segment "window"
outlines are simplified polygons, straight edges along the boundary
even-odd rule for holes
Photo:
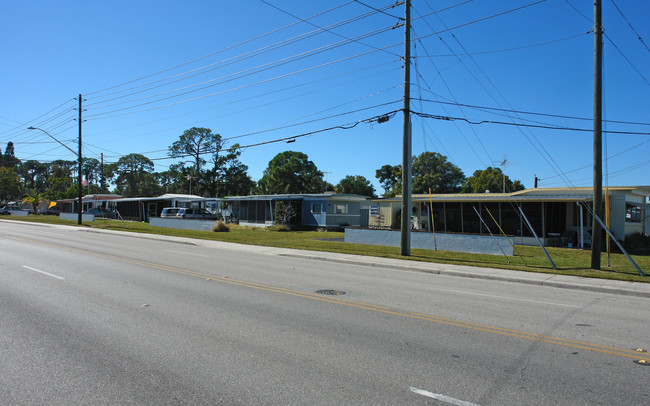
[[[371,216],[379,216],[380,214],[379,205],[375,204],[374,204],[370,206],[370,210],[369,212]]]
[[[335,213],[338,214],[347,214],[348,212],[348,205],[346,204],[335,204]]]
[[[321,212],[321,204],[317,203],[318,204],[312,204],[312,208],[311,212],[314,214],[320,214]]]
[[[635,204],[626,203],[626,210],[625,221],[628,222],[640,223],[641,222],[642,214],[642,210],[640,206]]]

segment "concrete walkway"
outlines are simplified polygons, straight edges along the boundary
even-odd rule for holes
[[[87,229],[74,228],[74,230],[82,232],[116,233],[127,234],[131,237],[152,239],[212,248],[224,249],[261,254],[283,256],[375,267],[430,273],[462,277],[486,279],[553,287],[643,297],[650,297],[650,283],[632,282],[531,272],[435,263],[337,253],[249,245],[196,239],[149,234],[129,233],[109,230]]]

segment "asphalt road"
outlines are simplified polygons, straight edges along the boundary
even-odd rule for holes
[[[155,240],[127,234],[101,233],[80,229],[0,221],[0,405],[114,405],[118,404],[185,405],[254,405],[449,405],[650,405],[650,367],[636,363],[645,355],[634,350],[650,347],[650,299],[646,298],[439,275],[290,257],[268,248],[203,242],[194,244]],[[338,290],[342,295],[319,295],[318,290]]]

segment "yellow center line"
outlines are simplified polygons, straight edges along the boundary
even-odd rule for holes
[[[337,297],[326,297],[319,294],[300,291],[291,289],[234,279],[145,261],[96,252],[91,250],[72,247],[18,237],[8,237],[16,240],[44,246],[92,255],[97,257],[165,271],[219,282],[244,287],[329,303],[341,305],[396,316],[448,325],[501,335],[551,344],[639,360],[643,354],[634,350],[626,349],[532,333],[476,323],[463,321],[413,312],[402,311],[388,307],[370,304]]]

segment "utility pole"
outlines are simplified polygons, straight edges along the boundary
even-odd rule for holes
[[[104,193],[105,189],[105,185],[104,166],[103,153],[101,153],[100,170],[100,193]]]
[[[404,96],[403,119],[403,143],[402,166],[402,186],[400,252],[401,256],[410,256],[411,200],[411,133],[410,110],[410,10],[411,4],[410,0],[405,0],[405,19],[404,23],[405,27],[404,60]]]
[[[591,269],[601,269],[601,226],[598,219],[602,218],[602,17],[601,0],[594,0],[594,26],[595,42],[594,65],[594,95],[593,140],[593,207],[592,236]]]
[[[81,225],[82,223],[82,96],[83,95],[79,94],[78,105],[78,168],[78,224]]]

